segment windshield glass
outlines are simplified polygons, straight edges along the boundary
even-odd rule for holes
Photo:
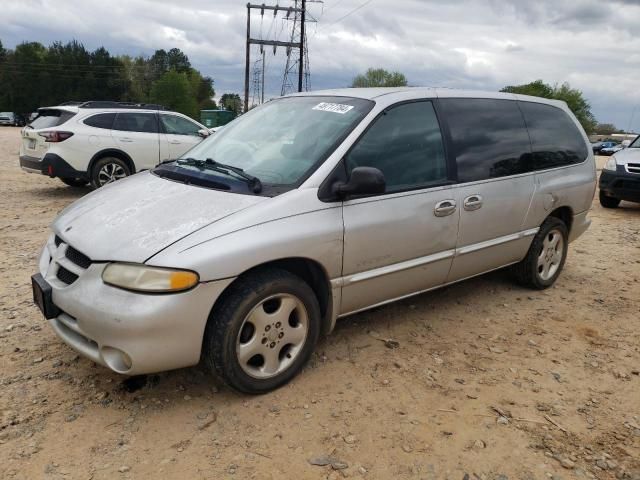
[[[638,136],[629,146],[629,148],[640,148],[640,136]]]
[[[219,163],[242,169],[248,174],[256,177],[263,183],[274,185],[290,186],[300,181],[314,166],[323,161],[337,143],[341,142],[371,109],[374,103],[368,100],[344,97],[333,97],[305,96],[285,98],[271,101],[244,114],[183,155],[183,158],[192,158],[198,160],[212,159]],[[178,161],[177,166],[196,171],[198,167],[182,164]],[[205,170],[206,174],[219,177],[219,172]]]

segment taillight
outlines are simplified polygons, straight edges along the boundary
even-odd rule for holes
[[[46,142],[53,143],[61,142],[73,136],[73,132],[57,131],[45,131],[37,133],[41,136],[44,137]]]

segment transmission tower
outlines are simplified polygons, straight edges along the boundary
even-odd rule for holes
[[[262,57],[254,62],[252,70],[252,90],[251,107],[264,103],[264,83],[265,61],[265,57],[264,50],[262,50]]]
[[[286,95],[295,91],[308,91],[310,88],[310,75],[308,53],[307,38],[305,28],[305,23],[314,20],[309,20],[306,14],[306,6],[307,0],[294,0],[294,6],[295,10],[293,18],[287,16],[287,20],[291,20],[293,24],[291,31],[290,44],[299,45],[297,55],[293,56],[293,50],[291,47],[287,48],[287,57],[281,90],[281,95]],[[303,67],[300,68],[301,61]]]
[[[287,57],[281,93],[285,94],[294,91],[309,90],[310,86],[309,59],[305,27],[306,23],[318,21],[306,10],[308,3],[323,3],[323,0],[290,0],[294,6],[285,7],[277,5],[255,4],[247,3],[247,27],[245,73],[244,106],[245,111],[249,109],[250,71],[250,61],[251,45],[260,45],[263,57],[262,66],[263,70],[261,86],[261,97],[264,98],[264,46],[272,46],[275,52],[277,47],[285,47]],[[292,21],[291,33],[287,42],[260,38],[251,38],[251,10],[259,10],[262,18],[267,10],[273,12],[274,19],[280,13],[286,16],[284,20]],[[256,103],[256,66],[254,63],[253,86],[253,103]],[[296,89],[294,88],[294,71],[298,74]]]

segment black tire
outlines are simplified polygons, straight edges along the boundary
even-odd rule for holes
[[[512,271],[517,282],[520,284],[529,288],[541,290],[550,287],[556,280],[562,271],[566,258],[568,250],[568,229],[564,222],[558,218],[554,217],[548,217],[543,223],[534,238],[526,256],[522,261],[512,267]],[[545,247],[545,241],[553,231],[561,235],[563,248],[562,249],[561,258],[553,274],[547,278],[543,278],[543,274],[540,270],[539,261]]]
[[[94,190],[114,181],[104,176],[105,172],[113,171],[113,175],[111,177],[118,179],[131,175],[131,171],[128,165],[122,159],[115,157],[104,157],[95,162],[91,172],[91,184]]]
[[[618,207],[621,201],[620,199],[606,195],[602,190],[600,190],[599,195],[599,201],[602,207],[611,209],[616,208]]]
[[[300,278],[284,270],[272,269],[253,273],[239,279],[226,291],[213,309],[209,317],[203,341],[203,360],[213,373],[221,377],[229,386],[243,393],[254,394],[266,393],[285,384],[300,372],[311,356],[320,335],[321,317],[318,301],[311,287]],[[274,349],[281,365],[291,362],[282,371],[267,378],[257,378],[247,373],[246,368],[261,368],[259,364],[260,357],[266,363],[265,357],[259,353],[250,358],[258,360],[258,366],[253,366],[249,361],[242,367],[237,350],[242,342],[241,329],[244,336],[246,326],[250,315],[255,309],[264,308],[270,298],[279,295],[294,297],[304,306],[307,326],[306,336],[293,357],[288,354],[289,344],[273,347],[269,338],[265,344],[265,332],[256,326],[249,336],[248,343],[262,336],[262,344],[259,348],[269,354]],[[277,315],[281,307],[277,306],[272,315]],[[292,360],[284,360],[285,355]]]
[[[60,178],[61,181],[67,185],[73,187],[83,187],[87,185],[88,181],[84,179],[76,178]]]

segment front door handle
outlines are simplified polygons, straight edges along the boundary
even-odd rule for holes
[[[465,210],[470,211],[479,210],[482,206],[483,200],[481,195],[476,194],[466,197],[463,204]]]
[[[456,204],[455,200],[444,200],[437,203],[434,208],[434,215],[438,217],[442,217],[447,216],[453,214],[456,210]]]
[[[172,144],[179,144],[182,143],[178,140],[170,140],[169,143]]]
[[[128,137],[121,137],[120,140],[121,142],[132,143],[134,140]]]

